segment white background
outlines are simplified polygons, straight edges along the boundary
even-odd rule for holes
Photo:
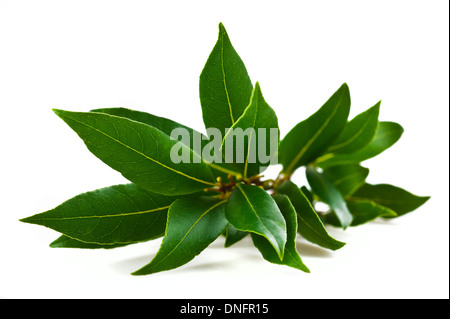
[[[182,1],[2,1],[0,5],[0,153],[1,184],[0,229],[0,297],[7,298],[449,298],[449,170],[449,30],[448,1]],[[425,205],[411,214],[390,222],[377,222],[344,231],[330,227],[330,234],[348,244],[339,251],[329,252],[299,239],[298,248],[311,274],[265,262],[248,238],[227,250],[221,237],[191,263],[181,268],[148,276],[135,277],[128,274],[147,263],[155,254],[160,244],[158,240],[113,250],[90,250],[52,249],[47,245],[59,235],[50,229],[18,222],[22,218],[50,209],[79,193],[125,181],[122,176],[95,158],[71,129],[52,113],[51,108],[86,111],[101,107],[127,107],[170,118],[203,131],[198,93],[198,77],[217,38],[219,22],[223,22],[236,49],[244,61],[253,82],[259,81],[265,98],[277,113],[282,136],[297,123],[316,111],[343,82],[349,83],[352,99],[351,117],[382,100],[380,119],[398,122],[406,129],[402,139],[382,155],[365,163],[371,170],[369,183],[392,183],[419,195],[433,196]],[[294,179],[301,184],[304,180],[300,171]]]

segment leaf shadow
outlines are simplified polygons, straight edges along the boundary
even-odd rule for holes
[[[118,261],[113,264],[112,267],[114,269],[120,273],[125,274],[129,274],[139,269],[144,266],[151,261],[156,254],[150,254],[152,255],[146,254],[148,255],[137,256],[139,257],[134,257]]]
[[[296,242],[296,248],[300,256],[313,257],[329,258],[333,256],[331,252],[328,250],[299,239]]]

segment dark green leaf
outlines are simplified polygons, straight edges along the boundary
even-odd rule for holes
[[[85,242],[101,244],[120,244],[144,241],[157,238],[163,235],[165,230],[167,210],[175,198],[152,193],[134,184],[126,184],[113,186],[81,194],[70,199],[52,210],[22,219],[21,221],[48,227],[72,238]]]
[[[310,190],[305,186],[301,186],[300,189],[305,196],[311,204],[312,202],[313,204],[314,198],[314,197]]]
[[[144,275],[172,269],[179,267],[189,262],[199,254],[221,234],[225,229],[228,223],[225,217],[225,201],[221,201],[208,197],[200,197],[196,198],[185,198],[179,199],[172,204],[169,209],[166,233],[160,248],[158,252],[151,262],[142,268],[133,273],[133,275]]]
[[[276,203],[270,195],[264,190],[254,185],[237,184],[228,201],[226,207],[226,216],[229,222],[238,230],[255,233],[266,238],[274,248],[280,258],[282,259],[286,242],[286,223]]]
[[[351,195],[360,187],[364,184],[367,177],[369,173],[369,169],[363,167],[358,164],[346,164],[342,165],[333,166],[323,170],[323,174],[340,192],[344,198]]]
[[[279,136],[278,121],[276,114],[264,99],[258,81],[254,89],[249,106],[246,109],[242,116],[238,119],[227,133],[224,138],[222,150],[228,163],[234,162],[236,167],[239,167],[239,171],[242,172],[244,177],[257,175],[264,171],[278,151]],[[265,148],[259,148],[259,146],[265,146]],[[271,140],[273,136],[276,140]]]
[[[91,112],[71,112],[59,110],[54,110],[56,114],[68,124],[83,140],[90,151],[109,166],[118,171],[127,179],[153,192],[169,195],[179,195],[192,193],[214,185],[214,176],[207,164],[201,161],[198,155],[181,143],[172,139],[166,134],[151,126],[124,118],[106,114]],[[189,162],[174,163],[171,157],[171,151],[176,143],[179,149],[187,154]]]
[[[245,232],[238,230],[235,228],[230,224],[228,224],[228,225],[225,232],[226,241],[225,239],[225,247],[229,247],[238,242],[246,236],[248,235],[248,232]]]
[[[126,118],[152,126],[158,129],[162,132],[171,137],[171,133],[176,129],[181,128],[189,132],[190,139],[187,142],[183,139],[178,140],[184,144],[188,147],[195,151],[202,148],[209,142],[207,137],[201,133],[191,128],[179,123],[169,119],[144,112],[132,110],[125,108],[103,108],[90,111],[92,112],[103,113],[117,116]],[[198,155],[201,155],[201,152],[197,152]]]
[[[297,224],[297,214],[288,197],[284,195],[274,195],[273,197],[279,208],[286,222],[287,232],[287,237],[284,256],[282,260],[280,258],[270,243],[263,237],[252,233],[252,239],[255,245],[267,261],[277,264],[286,265],[310,273],[309,269],[304,264],[296,248]]]
[[[90,243],[84,242],[65,236],[66,235],[62,235],[59,237],[54,241],[50,244],[50,247],[55,248],[71,248],[94,249],[111,249],[119,247],[123,247],[132,243],[116,244],[106,244]]]
[[[152,126],[169,136],[179,141],[185,145],[198,155],[197,160],[199,160],[205,147],[210,141],[208,137],[193,129],[184,125],[171,120],[144,112],[131,110],[124,108],[105,108],[101,109],[97,109],[90,111],[93,112],[104,113],[126,118]],[[221,163],[212,163],[203,158],[203,160],[211,169],[215,176],[221,176],[222,179],[226,178],[228,174],[235,176],[241,174],[232,170],[230,166],[223,162]],[[184,132],[179,130],[181,129],[188,133],[189,138],[185,138]],[[184,135],[179,135],[180,132]]]
[[[232,45],[224,26],[220,23],[218,40],[209,57],[200,76],[200,100],[202,108],[203,118],[206,128],[218,128],[224,137],[227,129],[231,127],[243,113],[249,103],[253,87],[244,64]]]
[[[344,230],[351,224],[352,220],[352,216],[347,208],[346,203],[343,197],[339,191],[325,176],[313,169],[307,166],[306,173],[308,182],[311,187],[312,191],[324,202],[329,205],[331,209],[335,212]]]
[[[300,167],[313,161],[318,157],[323,154],[339,135],[345,127],[349,113],[350,107],[350,94],[347,84],[343,84],[323,106],[314,114],[307,119],[296,125],[283,139],[280,144],[279,155],[279,161],[283,166],[283,170],[286,175],[292,174],[296,168]]]
[[[339,137],[328,149],[327,151],[331,153],[352,153],[362,148],[371,142],[375,135],[378,128],[378,116],[381,102],[378,102],[377,104],[366,111],[356,116],[348,123]]]
[[[325,168],[337,165],[362,162],[380,154],[393,145],[399,140],[403,132],[403,128],[398,124],[394,122],[379,122],[378,130],[373,140],[368,145],[353,153],[345,154],[327,154],[317,160],[317,163],[320,167]]]
[[[316,211],[314,209],[309,201],[300,189],[291,181],[287,180],[280,185],[277,189],[277,192],[288,196],[297,213],[298,221],[298,232],[306,239],[311,242],[328,249],[335,250],[342,248],[345,244],[345,243],[336,240],[329,235]]]
[[[366,201],[368,200],[391,209],[399,216],[401,216],[416,209],[426,202],[431,197],[425,197],[417,196],[401,188],[387,184],[379,184],[377,185],[365,184],[354,193],[349,199],[349,201]]]

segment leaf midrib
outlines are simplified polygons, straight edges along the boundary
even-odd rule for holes
[[[276,239],[276,238],[274,235],[267,227],[262,221],[254,208],[248,197],[245,193],[242,188],[238,183],[236,186],[236,187],[243,195],[246,201],[251,208],[252,211],[255,215],[260,223],[267,231],[269,233]],[[266,235],[262,234],[264,237],[266,237]],[[277,252],[278,254],[278,249],[280,248],[277,248]],[[278,246],[278,241],[277,244]]]
[[[222,29],[221,34],[221,67],[223,78],[224,89],[226,94],[229,111],[232,124],[233,126],[235,122],[232,111],[232,108],[230,100],[226,82],[226,78],[224,66],[224,39],[225,33]]]
[[[323,124],[312,137],[308,141],[299,152],[294,159],[289,165],[285,172],[285,173],[289,174],[304,154],[310,147],[320,135],[323,131],[328,125],[337,112],[339,108],[343,98],[342,94],[339,98],[338,103],[337,101],[336,106],[331,114]]]
[[[127,213],[114,214],[102,215],[78,216],[68,217],[49,217],[39,218],[39,220],[67,220],[86,219],[92,219],[99,218],[97,219],[106,218],[123,217],[125,216],[140,215],[154,212],[162,210],[167,209],[171,206],[169,204],[168,206],[160,207],[153,209],[144,211],[140,211]]]
[[[226,199],[215,204],[207,209],[194,223],[173,249],[167,254],[161,260],[155,264],[154,264],[149,268],[153,268],[160,264],[174,252],[181,244],[189,234],[192,230],[204,216],[212,210],[224,203],[226,202]],[[163,242],[166,237],[166,235],[163,240]]]
[[[93,130],[109,138],[115,142],[121,145],[142,156],[145,158],[150,160],[159,165],[180,175],[198,182],[208,185],[215,185],[214,183],[208,182],[194,177],[186,174],[182,172],[168,166],[158,161],[139,151],[124,143],[119,140],[100,130],[88,124],[75,119],[65,114],[64,116],[72,120]]]
[[[328,150],[328,151],[332,152],[340,149],[350,144],[358,138],[365,130],[365,129],[368,125],[370,123],[371,117],[369,117],[373,114],[370,114],[370,115],[362,127],[358,130],[356,134],[355,134],[350,138],[343,142],[330,147]]]

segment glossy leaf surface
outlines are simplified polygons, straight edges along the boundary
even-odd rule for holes
[[[249,103],[253,88],[252,84],[244,64],[232,45],[224,26],[220,23],[218,39],[204,67],[200,76],[200,99],[202,110],[204,123],[206,128],[218,128],[224,137],[225,135],[225,129],[232,127],[242,114]]]
[[[324,226],[320,218],[309,201],[300,189],[292,181],[286,181],[277,188],[277,192],[288,196],[297,213],[298,221],[298,232],[306,239],[311,242],[328,249],[335,250],[342,248],[345,244],[345,243],[338,241],[330,236]]]
[[[381,102],[378,103],[366,111],[356,116],[350,121],[347,124],[338,139],[329,147],[327,151],[333,153],[352,153],[368,145],[374,137],[378,128],[378,116]]]
[[[278,121],[277,117],[273,109],[268,105],[263,96],[258,82],[257,82],[251,98],[250,103],[243,114],[234,124],[224,137],[224,141],[222,147],[222,151],[226,158],[230,157],[229,162],[234,162],[244,177],[253,176],[261,173],[266,167],[270,165],[270,159],[274,157],[278,151],[279,136]],[[271,140],[271,135],[275,129],[275,140]],[[239,162],[236,161],[237,157],[242,157]],[[271,142],[276,146],[271,148]]]
[[[90,151],[105,163],[122,174],[127,179],[153,192],[169,195],[176,195],[187,194],[199,191],[214,184],[214,176],[208,166],[200,160],[196,163],[193,159],[199,156],[183,144],[177,144],[190,156],[191,162],[174,163],[171,157],[171,150],[178,141],[173,141],[170,137],[154,127],[124,118],[95,112],[71,112],[59,110],[54,110],[56,114],[68,124],[83,140]]]
[[[204,149],[210,140],[207,136],[189,127],[169,119],[144,112],[132,110],[125,108],[104,108],[92,110],[91,112],[103,113],[122,117],[149,125],[159,130],[169,136],[179,141],[185,145],[198,155],[195,157],[198,163],[202,161],[209,166],[215,176],[221,176],[221,178],[226,178],[228,174],[236,176],[240,173],[233,171],[231,166],[222,161],[221,163],[213,163],[200,158]],[[187,133],[187,139],[186,137],[184,133]]]
[[[283,170],[286,175],[292,174],[295,169],[311,162],[323,154],[326,150],[338,137],[346,125],[350,109],[350,93],[347,84],[343,84],[323,106],[315,113],[305,120],[296,125],[283,139],[280,144],[279,155],[279,161],[283,166]]]
[[[416,209],[425,203],[430,197],[426,196],[417,196],[401,188],[392,185],[386,184],[371,185],[366,183],[353,194],[350,198],[351,201],[369,200],[393,210],[399,217]]]
[[[367,177],[369,173],[369,169],[363,167],[358,164],[346,164],[342,165],[333,166],[323,170],[323,175],[337,188],[344,198],[352,194],[360,187],[364,184]]]
[[[226,216],[229,222],[238,230],[255,233],[266,238],[274,248],[279,257],[282,259],[284,254],[284,249],[286,242],[286,223],[281,212],[273,198],[264,190],[254,185],[237,184],[228,201],[226,207]]]
[[[296,248],[297,226],[297,215],[295,209],[287,196],[278,194],[273,196],[273,197],[279,208],[286,222],[287,232],[287,237],[284,256],[282,260],[280,258],[270,243],[263,237],[252,233],[252,239],[254,244],[259,250],[265,259],[270,262],[277,264],[280,264],[292,267],[309,273],[310,272],[303,262]]]
[[[403,133],[403,128],[398,124],[394,122],[380,122],[378,128],[377,132],[373,140],[365,147],[353,153],[343,154],[328,154],[318,159],[317,163],[320,167],[325,168],[332,166],[353,163],[359,163],[376,156],[388,149],[398,141]]]
[[[228,223],[225,217],[225,201],[221,201],[208,197],[180,198],[172,204],[168,212],[167,227],[165,235],[159,250],[150,263],[133,273],[135,275],[144,275],[172,269],[179,267],[190,261],[198,255],[224,231]]]
[[[45,226],[55,230],[69,237],[85,242],[101,244],[120,244],[144,241],[160,237],[164,234],[168,209],[175,198],[152,193],[134,184],[126,184],[108,187],[78,195],[51,210],[20,220],[24,222]]]

